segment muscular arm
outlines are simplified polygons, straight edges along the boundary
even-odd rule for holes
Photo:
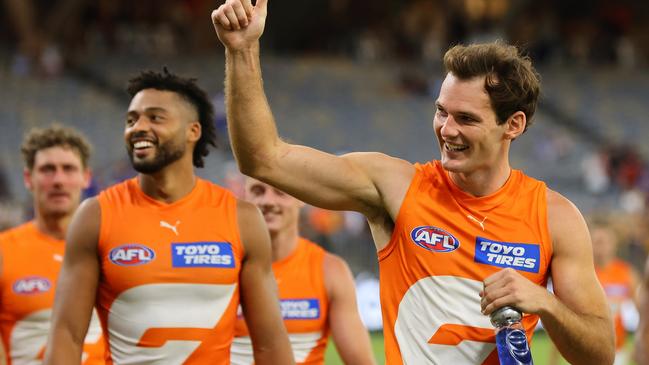
[[[273,185],[307,203],[329,209],[358,211],[371,218],[377,216],[385,216],[386,210],[394,217],[414,171],[409,163],[377,153],[355,153],[339,157],[306,147],[285,143],[279,137],[273,116],[264,93],[259,56],[259,38],[263,31],[266,15],[266,0],[258,0],[255,8],[246,8],[246,0],[229,0],[211,15],[218,37],[226,47],[226,71],[225,94],[230,137],[234,153],[240,168],[243,173]],[[238,9],[245,9],[250,15],[250,23],[243,22],[239,25],[236,17],[227,16],[228,12],[236,13]],[[246,18],[246,12],[239,10],[241,19]]]
[[[271,258],[270,241],[263,218],[257,209],[249,203],[238,202],[238,222],[245,251],[240,277],[241,305],[252,342],[254,354],[255,363],[260,365],[289,364],[294,364],[292,353],[285,328],[280,313],[275,280],[271,268]]]
[[[349,267],[341,258],[331,254],[326,254],[324,262],[324,277],[329,299],[329,323],[334,343],[344,363],[348,365],[375,364],[368,333],[361,320],[358,311],[356,300],[354,282]]]
[[[79,364],[81,360],[82,349],[90,320],[95,299],[99,275],[99,263],[97,255],[97,246],[100,222],[100,208],[97,200],[91,198],[84,202],[75,214],[69,227],[66,242],[66,251],[61,271],[58,278],[55,301],[53,309],[52,324],[49,335],[44,364]]]
[[[644,276],[641,283],[639,297],[639,305],[638,309],[640,316],[640,322],[636,333],[635,354],[635,360],[638,365],[649,365],[649,257],[645,265]]]
[[[546,330],[565,359],[572,364],[612,364],[615,355],[613,326],[605,295],[597,279],[594,269],[592,248],[588,231],[582,216],[574,205],[556,192],[548,191],[548,218],[553,241],[554,252],[551,266],[555,297],[548,293],[545,297],[546,301],[538,312]]]

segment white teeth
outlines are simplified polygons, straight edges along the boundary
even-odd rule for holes
[[[138,141],[133,144],[133,147],[137,149],[151,147],[153,146],[153,143],[149,141]]]
[[[464,150],[468,148],[468,146],[464,145],[454,144],[447,142],[445,144],[447,149],[450,151],[460,151]]]

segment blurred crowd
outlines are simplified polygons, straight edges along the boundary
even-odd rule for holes
[[[603,197],[612,197],[613,205],[605,209],[613,212],[613,219],[621,237],[621,255],[640,270],[644,262],[644,258],[649,250],[649,166],[644,158],[631,146],[611,146],[598,149],[584,159],[582,163],[582,168],[585,189],[591,194]]]
[[[273,13],[264,36],[264,45],[276,52],[342,54],[364,60],[397,60],[434,67],[449,45],[462,42],[502,39],[522,46],[533,56],[537,64],[615,65],[626,69],[648,64],[649,57],[649,25],[645,20],[649,14],[649,3],[641,0],[550,1],[508,0],[379,0],[368,2],[345,0],[314,0],[309,2],[271,1],[268,10]],[[135,1],[113,0],[4,0],[0,40],[15,50],[12,67],[17,74],[57,75],[67,66],[82,62],[84,52],[120,51],[143,54],[195,53],[218,48],[208,16],[219,2],[204,0],[143,0]]]
[[[527,50],[538,65],[607,66],[629,69],[648,66],[649,59],[649,2],[640,0],[576,0],[572,1],[490,0],[377,0],[373,1],[331,0],[294,1],[270,0],[268,9],[271,13],[263,45],[275,53],[341,55],[353,58],[360,62],[387,61],[415,67],[403,67],[401,85],[416,93],[426,93],[430,88],[431,69],[437,71],[441,57],[450,44],[501,39],[517,44]],[[220,48],[210,24],[209,14],[220,2],[203,0],[97,0],[2,0],[3,9],[0,13],[0,42],[11,54],[10,67],[13,74],[53,77],[81,64],[86,53],[105,54],[113,53],[161,56],[182,53],[190,56]],[[606,147],[598,150],[582,162],[586,190],[595,195],[612,195],[616,198],[613,214],[621,239],[620,254],[640,269],[649,246],[649,171],[646,160],[630,146]],[[344,251],[355,271],[376,271],[375,255],[369,231],[363,217],[355,213],[328,211],[310,207],[304,210],[304,234],[334,252]],[[15,225],[31,215],[23,207],[32,205],[12,200],[4,170],[0,166],[0,230]],[[132,175],[129,163],[124,160],[112,166],[111,177],[95,181],[88,195],[93,195],[100,189]],[[557,154],[568,142],[560,135],[545,152]],[[226,185],[235,191],[240,188],[237,174],[226,171]]]

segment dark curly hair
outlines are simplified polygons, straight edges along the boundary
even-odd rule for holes
[[[516,47],[498,41],[493,43],[465,45],[457,45],[448,50],[443,58],[446,71],[461,79],[465,80],[480,76],[485,76],[485,89],[489,96],[492,107],[497,117],[498,124],[503,124],[515,111],[521,111],[525,113],[527,121],[525,131],[532,123],[532,118],[536,109],[540,92],[540,78],[533,66],[529,57],[521,55]]]
[[[55,123],[46,128],[32,128],[24,137],[21,147],[21,152],[23,157],[24,163],[28,170],[33,170],[35,161],[35,157],[38,151],[53,147],[58,147],[69,148],[78,154],[83,168],[87,169],[92,150],[90,143],[82,133],[69,127],[65,127],[57,123]]]
[[[199,87],[196,83],[196,79],[192,78],[184,78],[172,73],[165,67],[162,73],[153,71],[144,71],[137,76],[130,79],[126,90],[132,98],[140,91],[146,89],[154,89],[164,91],[170,91],[179,95],[193,106],[197,112],[202,131],[200,139],[196,143],[193,153],[193,165],[200,168],[204,167],[204,157],[209,154],[208,144],[216,148],[216,131],[214,123],[214,109],[206,92]]]

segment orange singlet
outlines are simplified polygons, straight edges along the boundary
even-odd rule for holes
[[[386,364],[484,364],[499,365],[495,343],[495,335],[488,316],[482,315],[479,295],[483,279],[504,268],[512,268],[538,285],[546,285],[552,249],[547,220],[546,186],[541,182],[526,176],[521,171],[513,170],[506,184],[490,196],[474,197],[462,191],[452,182],[439,162],[435,161],[423,165],[415,164],[416,172],[399,211],[391,240],[379,253],[381,301],[384,325]],[[525,314],[523,324],[530,338],[539,317]]]
[[[0,235],[0,248],[2,259],[2,272],[0,278],[0,332],[7,357],[7,364],[40,364],[43,360],[54,300],[57,277],[61,268],[66,242],[51,237],[40,232],[33,221],[7,231]],[[97,315],[93,311],[93,317],[85,341],[82,357],[82,365],[97,365],[104,364],[104,344]]]
[[[616,339],[616,349],[621,350],[624,346],[626,338],[626,331],[623,325],[621,311],[621,306],[623,302],[632,298],[633,292],[630,265],[620,259],[615,259],[604,267],[596,267],[596,272],[598,279],[603,287],[609,303],[614,320]]]
[[[233,195],[222,188],[198,178],[195,187],[187,196],[171,204],[156,201],[143,193],[136,177],[114,186],[101,193],[98,198],[101,208],[101,224],[98,248],[101,269],[97,306],[102,325],[107,334],[111,363],[148,364],[229,364],[229,347],[233,338],[239,295],[238,281],[243,251],[237,220],[237,202]]]
[[[329,335],[328,314],[328,299],[324,282],[323,262],[326,252],[319,246],[301,237],[296,248],[288,257],[271,265],[278,285],[278,291],[283,320],[286,327],[296,363],[308,365],[324,364],[324,356]],[[238,318],[231,353],[232,365],[249,365],[254,363],[251,342],[246,324],[242,316]]]

